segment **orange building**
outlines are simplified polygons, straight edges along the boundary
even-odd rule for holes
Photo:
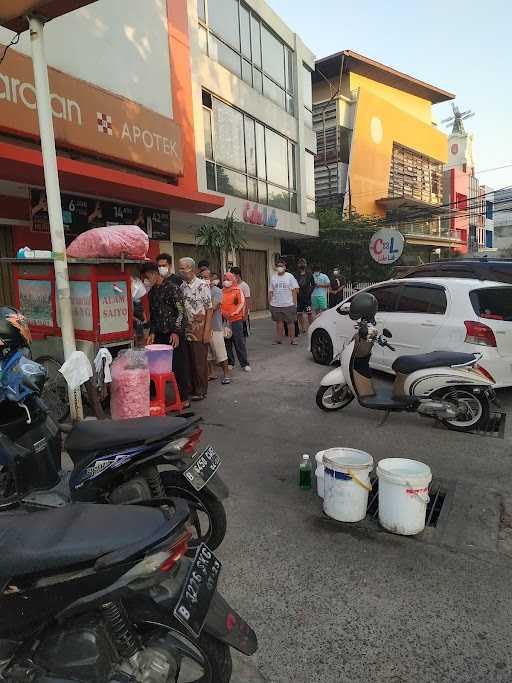
[[[441,223],[440,215],[447,212],[443,202],[443,166],[446,162],[448,150],[447,137],[433,121],[431,105],[453,99],[454,95],[351,51],[347,50],[317,61],[313,81],[313,112],[318,151],[315,160],[315,177],[317,208],[333,206],[341,210],[351,208],[362,215],[400,216],[400,228],[410,244],[418,246],[417,252],[448,246],[452,241],[452,236]]]

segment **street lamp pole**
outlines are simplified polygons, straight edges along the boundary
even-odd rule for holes
[[[46,190],[55,276],[55,295],[59,313],[65,360],[76,350],[72,312],[61,201],[50,94],[47,65],[44,47],[44,23],[36,15],[28,16],[38,115]],[[69,392],[71,419],[83,419],[83,413],[80,389]]]

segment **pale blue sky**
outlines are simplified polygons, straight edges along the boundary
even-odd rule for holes
[[[467,130],[475,134],[475,159],[477,171],[510,164],[510,168],[480,174],[480,181],[495,188],[512,185],[512,3],[506,0],[488,0],[484,2],[449,2],[445,0],[431,0],[424,2],[412,0],[268,0],[269,4],[304,41],[318,58],[346,49],[350,49],[456,94],[456,102],[463,110],[472,109],[477,114],[467,121]],[[439,121],[451,115],[450,103],[434,106],[434,117]]]

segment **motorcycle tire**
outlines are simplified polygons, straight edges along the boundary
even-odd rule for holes
[[[333,402],[329,402],[329,392],[333,392],[335,386],[320,386],[317,392],[316,399],[317,406],[322,410],[328,412],[333,412],[344,408],[351,403],[354,398],[347,385],[345,385],[345,390],[344,395],[341,401]]]
[[[465,423],[459,420],[442,420],[443,424],[449,429],[453,431],[464,432],[472,432],[484,428],[488,424],[490,415],[490,405],[489,400],[485,394],[473,394],[470,390],[454,388],[445,391],[438,396],[443,400],[455,400],[458,394],[458,400],[464,399],[472,401],[475,407],[478,403],[478,409],[476,414],[473,419]]]
[[[169,470],[160,472],[161,479],[167,497],[184,499],[190,504],[194,511],[199,511],[208,517],[209,526],[206,533],[198,533],[197,538],[191,538],[188,555],[194,556],[199,545],[204,542],[212,551],[220,546],[225,536],[227,527],[227,519],[225,510],[221,501],[208,490],[206,485],[202,490],[197,491],[187,483],[181,472]]]

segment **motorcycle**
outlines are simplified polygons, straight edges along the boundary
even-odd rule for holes
[[[190,539],[185,527],[189,508],[184,502],[159,499],[150,506],[119,506],[83,503],[32,513],[18,510],[0,515],[0,681],[34,683],[229,683],[231,676],[231,646],[248,656],[257,651],[257,638],[250,626],[234,611],[216,590],[222,564],[205,544],[200,545],[193,560],[184,557]]]
[[[393,334],[385,328],[380,334],[374,322],[378,307],[377,299],[369,293],[362,292],[352,299],[349,314],[351,319],[357,322],[354,336],[341,352],[340,366],[325,375],[317,392],[316,401],[319,408],[326,411],[335,411],[345,408],[356,397],[361,406],[370,409],[391,412],[412,412],[441,421],[449,429],[464,432],[477,430],[489,422],[491,402],[497,402],[493,388],[494,380],[489,373],[478,365],[482,354],[439,351],[417,355],[406,355],[398,357],[392,365],[395,375],[393,386],[375,389],[370,368],[370,358],[375,344],[396,351],[388,341]]]
[[[53,421],[40,397],[45,375],[44,368],[26,357],[22,351],[16,349],[1,360],[0,398],[4,424],[0,426],[0,431],[10,435],[20,448],[15,457],[0,452],[0,510],[21,504],[36,509],[61,506],[70,502],[81,501],[121,504],[139,503],[153,498],[176,497],[186,500],[191,509],[191,523],[196,536],[190,545],[191,553],[204,541],[214,550],[221,544],[226,531],[226,515],[222,502],[230,493],[218,474],[221,459],[212,446],[199,450],[202,431],[198,424],[199,420],[180,417],[153,417],[122,420],[86,420],[68,429],[65,448],[74,464],[72,472],[60,471],[61,428]]]

